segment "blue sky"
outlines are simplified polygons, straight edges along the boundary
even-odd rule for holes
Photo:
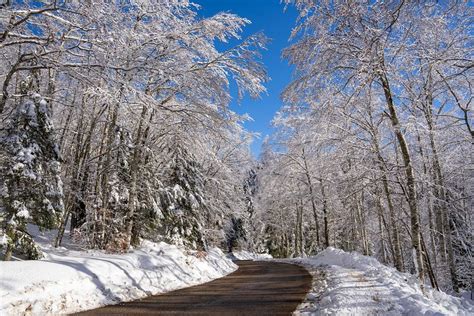
[[[271,40],[266,51],[263,52],[263,61],[271,79],[267,84],[267,94],[256,100],[246,97],[238,104],[237,99],[237,93],[234,86],[231,90],[234,99],[230,107],[237,113],[248,113],[255,120],[244,125],[250,131],[261,133],[261,137],[253,142],[251,149],[255,157],[259,155],[262,141],[264,137],[272,132],[270,124],[275,113],[281,106],[280,95],[282,91],[291,80],[291,69],[286,61],[281,58],[281,50],[289,45],[288,39],[297,17],[296,10],[289,6],[285,12],[284,7],[279,0],[193,0],[193,2],[201,5],[200,16],[210,16],[222,11],[234,13],[253,22],[244,29],[243,38],[262,30]]]

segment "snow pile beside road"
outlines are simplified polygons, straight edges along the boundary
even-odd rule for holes
[[[474,315],[474,306],[471,302],[436,291],[428,287],[424,290],[427,295],[423,295],[416,277],[407,273],[401,273],[393,268],[383,265],[374,258],[361,255],[357,253],[348,253],[338,249],[329,248],[314,257],[290,260],[306,267],[313,276],[313,288],[306,300],[298,309],[295,315]]]
[[[101,251],[75,251],[64,248],[56,249],[42,245],[45,259],[33,261],[0,262],[0,315],[20,315],[24,314],[47,315],[70,313],[148,296],[202,283],[221,277],[236,270],[237,266],[230,261],[219,249],[213,249],[204,257],[200,254],[186,252],[182,249],[163,243],[154,243],[145,240],[140,248],[123,255],[105,253]]]
[[[240,251],[236,251],[232,252],[234,259],[241,260],[255,260],[270,259],[274,258],[269,254],[264,254],[266,253],[261,254],[249,252],[244,250]]]

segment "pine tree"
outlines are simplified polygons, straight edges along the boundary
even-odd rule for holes
[[[259,184],[258,171],[261,167],[257,165],[257,167],[250,169],[244,183],[244,190],[246,206],[245,215],[243,219],[243,227],[249,250],[256,252],[265,252],[267,249],[265,245],[265,239],[262,234],[265,224],[261,219],[261,214],[258,213],[258,208],[256,204],[256,199],[258,195]]]
[[[0,137],[0,145],[2,149],[0,160],[1,175],[0,182],[0,202],[1,244],[6,247],[4,260],[9,260],[14,252],[22,253],[29,259],[37,259],[41,257],[41,252],[27,231],[27,222],[38,225],[40,229],[52,229],[58,224],[60,216],[63,211],[63,202],[62,183],[60,177],[60,163],[59,150],[54,138],[54,132],[51,120],[51,110],[46,100],[36,93],[29,93],[22,101],[7,124],[6,128]]]
[[[234,216],[232,216],[230,222],[230,224],[226,231],[226,239],[227,249],[230,254],[232,252],[234,248],[239,248],[243,245],[241,243],[247,239],[246,236],[246,232],[244,228],[244,224],[243,220]]]
[[[251,169],[249,172],[248,177],[245,182],[244,185],[244,192],[246,196],[247,207],[247,211],[249,219],[251,219],[252,218],[255,211],[254,198],[254,197],[256,193],[258,183],[257,182],[257,174],[255,170]]]
[[[162,235],[170,242],[192,248],[202,250],[206,249],[206,243],[203,236],[202,227],[203,219],[207,210],[203,192],[204,190],[204,177],[194,156],[181,146],[178,141],[172,151],[172,157],[167,178],[164,182],[165,187],[161,191],[161,205],[164,217],[160,226]]]

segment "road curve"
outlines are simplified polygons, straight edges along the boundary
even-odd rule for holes
[[[158,295],[147,297],[143,299],[104,307],[76,314],[77,315],[226,315],[256,315],[260,316],[271,315],[290,315],[303,300],[311,285],[311,276],[304,268],[291,264],[260,261],[238,261],[239,269],[225,277],[200,285]]]

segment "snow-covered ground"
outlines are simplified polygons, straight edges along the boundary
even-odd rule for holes
[[[101,251],[82,250],[68,240],[64,243],[66,247],[54,248],[50,246],[51,235],[44,235],[36,231],[32,232],[44,252],[46,258],[35,261],[0,262],[0,315],[51,315],[70,313],[173,290],[206,282],[234,271],[238,268],[217,248],[206,253],[190,252],[168,244],[143,241],[142,246],[126,254],[108,254]],[[332,248],[328,248],[315,257],[284,260],[305,266],[313,276],[313,287],[306,299],[299,307],[295,315],[474,315],[474,303],[467,298],[460,299],[427,287],[423,295],[416,277],[383,265],[373,258]],[[233,253],[234,259],[247,260],[269,260],[272,256],[239,251]]]
[[[451,296],[445,293],[426,288],[424,296],[415,276],[405,273],[401,273],[390,267],[385,266],[373,258],[354,253],[348,253],[338,249],[329,248],[314,257],[289,260],[306,267],[313,276],[313,286],[304,303],[300,305],[295,315],[474,315],[474,306],[472,301]]]
[[[233,258],[233,259],[242,260],[255,260],[270,259],[274,258],[269,254],[264,254],[266,253],[261,254],[249,252],[249,251],[242,250],[240,251],[236,251],[232,252]]]
[[[0,262],[0,315],[55,315],[90,309],[104,305],[141,298],[148,295],[161,293],[206,282],[223,276],[236,270],[237,266],[218,249],[210,250],[205,257],[202,253],[190,252],[165,243],[155,243],[144,241],[141,247],[126,254],[107,254],[101,251],[92,251],[70,250],[73,245],[56,249],[48,245],[51,237],[38,235],[35,240],[39,240],[45,255],[45,259],[34,261],[22,261]]]

